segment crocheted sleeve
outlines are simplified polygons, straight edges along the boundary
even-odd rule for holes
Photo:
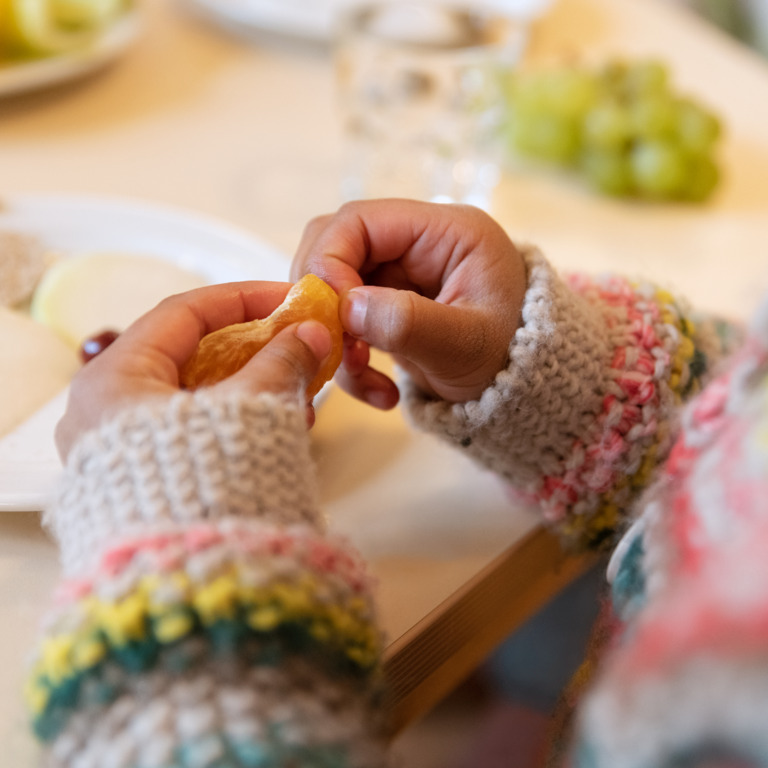
[[[649,766],[765,766],[768,753],[768,730],[765,726],[765,705],[768,698],[768,560],[765,555],[768,531],[768,303],[764,305],[744,344],[712,382],[682,410],[680,434],[657,480],[639,502],[640,515],[614,555],[609,570],[614,608],[620,620],[598,677],[588,691],[579,716],[573,764],[579,768],[645,768]]]
[[[370,767],[383,765],[379,710],[381,637],[374,618],[370,582],[360,558],[345,542],[326,534],[317,508],[304,409],[271,396],[222,399],[204,390],[122,412],[80,440],[69,459],[57,497],[45,517],[60,546],[64,575],[32,664],[26,693],[36,734],[48,747],[49,766],[108,766],[115,768],[308,765]]]
[[[576,275],[562,280],[534,247],[521,248],[527,266],[528,286],[522,311],[522,323],[510,345],[508,365],[476,401],[452,404],[426,396],[408,378],[402,383],[403,399],[412,421],[420,428],[432,431],[508,481],[523,499],[535,503],[549,523],[558,529],[566,543],[575,548],[611,546],[625,510],[669,451],[676,409],[694,391],[725,347],[722,335],[713,321],[696,321],[672,295],[650,284],[636,284],[617,276],[598,280]]]

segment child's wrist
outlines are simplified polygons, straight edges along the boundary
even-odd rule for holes
[[[216,396],[206,389],[193,393],[182,392],[165,401],[124,410],[78,440],[69,458],[58,493],[45,518],[59,541],[65,573],[73,573],[90,564],[113,538],[151,526],[188,524],[222,516],[253,517],[277,523],[306,523],[319,527],[313,465],[310,457],[304,408],[274,395],[231,397]]]

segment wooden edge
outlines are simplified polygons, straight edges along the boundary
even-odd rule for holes
[[[576,556],[566,554],[553,534],[539,526],[506,550],[407,632],[388,646],[384,656],[384,670],[387,686],[389,725],[392,736],[425,714],[454,688],[509,634],[531,616],[559,591],[598,561],[595,554]]]

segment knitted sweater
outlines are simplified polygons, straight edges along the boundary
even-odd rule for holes
[[[28,695],[36,733],[49,744],[50,765],[134,768],[193,766],[374,766],[384,764],[379,714],[381,637],[375,623],[369,579],[349,545],[325,533],[317,507],[302,408],[270,395],[221,399],[206,390],[120,413],[80,440],[68,461],[62,486],[45,519],[61,545],[64,579],[31,672]],[[516,487],[522,498],[535,502],[570,547],[612,547],[631,520],[637,499],[656,475],[667,490],[691,472],[692,452],[678,448],[668,460],[679,426],[681,403],[696,391],[724,350],[724,337],[713,322],[694,322],[674,298],[656,288],[619,279],[559,278],[535,249],[524,249],[529,281],[521,326],[510,346],[509,363],[477,401],[455,405],[429,398],[404,380],[404,403],[414,423],[452,443]],[[620,547],[613,570],[618,603],[629,627],[584,709],[575,760],[580,768],[644,768],[709,745],[703,725],[665,698],[670,678],[692,700],[708,686],[692,673],[713,668],[706,656],[681,669],[679,682],[670,671],[699,637],[692,624],[654,644],[656,628],[684,605],[692,617],[712,616],[712,601],[726,612],[730,591],[682,590],[673,601],[670,574],[695,580],[702,573],[697,505],[688,504],[689,568],[676,570],[683,527],[669,524],[670,492],[651,492],[646,527],[636,524]],[[729,643],[729,627],[712,644],[728,661],[711,679],[727,679],[733,663],[756,697],[768,688]],[[671,743],[679,714],[690,727],[681,743]],[[662,603],[669,612],[649,619],[645,636],[643,619]],[[696,410],[686,412],[685,436],[696,422]],[[750,651],[768,648],[754,632]],[[651,643],[654,654],[634,651],[639,642]],[[740,545],[754,544],[746,522]],[[735,380],[754,387],[754,376],[737,374]],[[732,743],[727,727],[717,747]],[[745,621],[737,600],[730,613]],[[717,517],[712,537],[725,526]]]
[[[521,326],[510,348],[510,363],[477,402],[454,405],[430,399],[410,386],[407,392],[413,421],[467,451],[477,461],[499,473],[542,509],[546,518],[570,546],[615,546],[608,573],[612,591],[614,633],[576,715],[576,740],[568,758],[573,768],[695,768],[718,761],[743,768],[768,765],[768,613],[766,545],[768,538],[768,303],[737,352],[724,361],[724,355],[741,340],[739,330],[708,320],[693,320],[668,293],[616,278],[595,282],[579,276],[561,281],[534,249],[526,249],[529,283]]]
[[[63,483],[45,519],[60,543],[64,577],[30,676],[27,694],[37,736],[49,744],[49,765],[71,768],[167,768],[312,766],[332,768],[380,766],[383,762],[377,711],[381,639],[373,613],[370,582],[360,559],[347,543],[326,534],[318,509],[303,406],[270,395],[223,399],[204,391],[177,394],[170,402],[125,411],[81,439],[68,459]]]

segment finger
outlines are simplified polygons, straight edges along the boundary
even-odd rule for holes
[[[307,272],[304,268],[304,263],[312,250],[316,241],[318,240],[333,218],[333,214],[328,214],[315,217],[308,222],[305,227],[298,247],[291,264],[290,271],[290,279],[295,282],[299,280]]]
[[[226,326],[266,317],[283,301],[290,287],[289,283],[258,281],[248,281],[209,286],[169,297],[136,321],[103,353],[105,357],[114,346],[113,354],[126,354],[130,347],[145,347],[170,360],[175,366],[180,367],[193,353],[203,336]]]
[[[310,235],[302,244],[296,257],[295,274],[312,272],[320,276],[340,293],[360,284],[359,275],[368,275],[385,263],[400,260],[405,274],[412,283],[427,293],[436,293],[453,264],[472,251],[483,237],[493,235],[492,239],[502,240],[505,236],[500,227],[485,213],[469,206],[443,205],[410,200],[391,199],[387,200],[359,201],[346,204],[330,219],[325,217],[309,230]]]
[[[305,397],[307,387],[317,373],[322,363],[331,352],[332,340],[329,330],[318,321],[310,320],[284,328],[239,371],[222,383],[222,388],[246,388],[252,392],[268,392]]]
[[[377,371],[370,366],[370,349],[368,344],[345,333],[344,340],[343,361],[334,378],[335,382],[345,391],[354,397],[375,407],[385,410],[395,407],[399,399],[399,393],[396,386],[392,380],[384,374]]]
[[[374,347],[411,361],[436,376],[450,376],[452,371],[471,368],[472,361],[482,357],[488,344],[489,323],[483,321],[483,312],[473,307],[458,305],[449,306],[423,297],[411,291],[403,291],[375,286],[365,286],[348,292],[342,297],[340,316],[346,331]]]
[[[345,333],[344,335],[343,358],[343,364],[348,372],[352,375],[359,375],[368,367],[370,359],[370,349],[368,344]]]
[[[316,415],[314,407],[312,403],[308,403],[306,406],[306,418],[307,428],[310,429],[314,426],[316,419]]]
[[[334,378],[337,385],[346,392],[357,399],[381,410],[388,410],[394,408],[399,400],[399,392],[394,382],[384,374],[369,367],[361,371],[353,373],[346,366],[342,366],[337,372]]]

